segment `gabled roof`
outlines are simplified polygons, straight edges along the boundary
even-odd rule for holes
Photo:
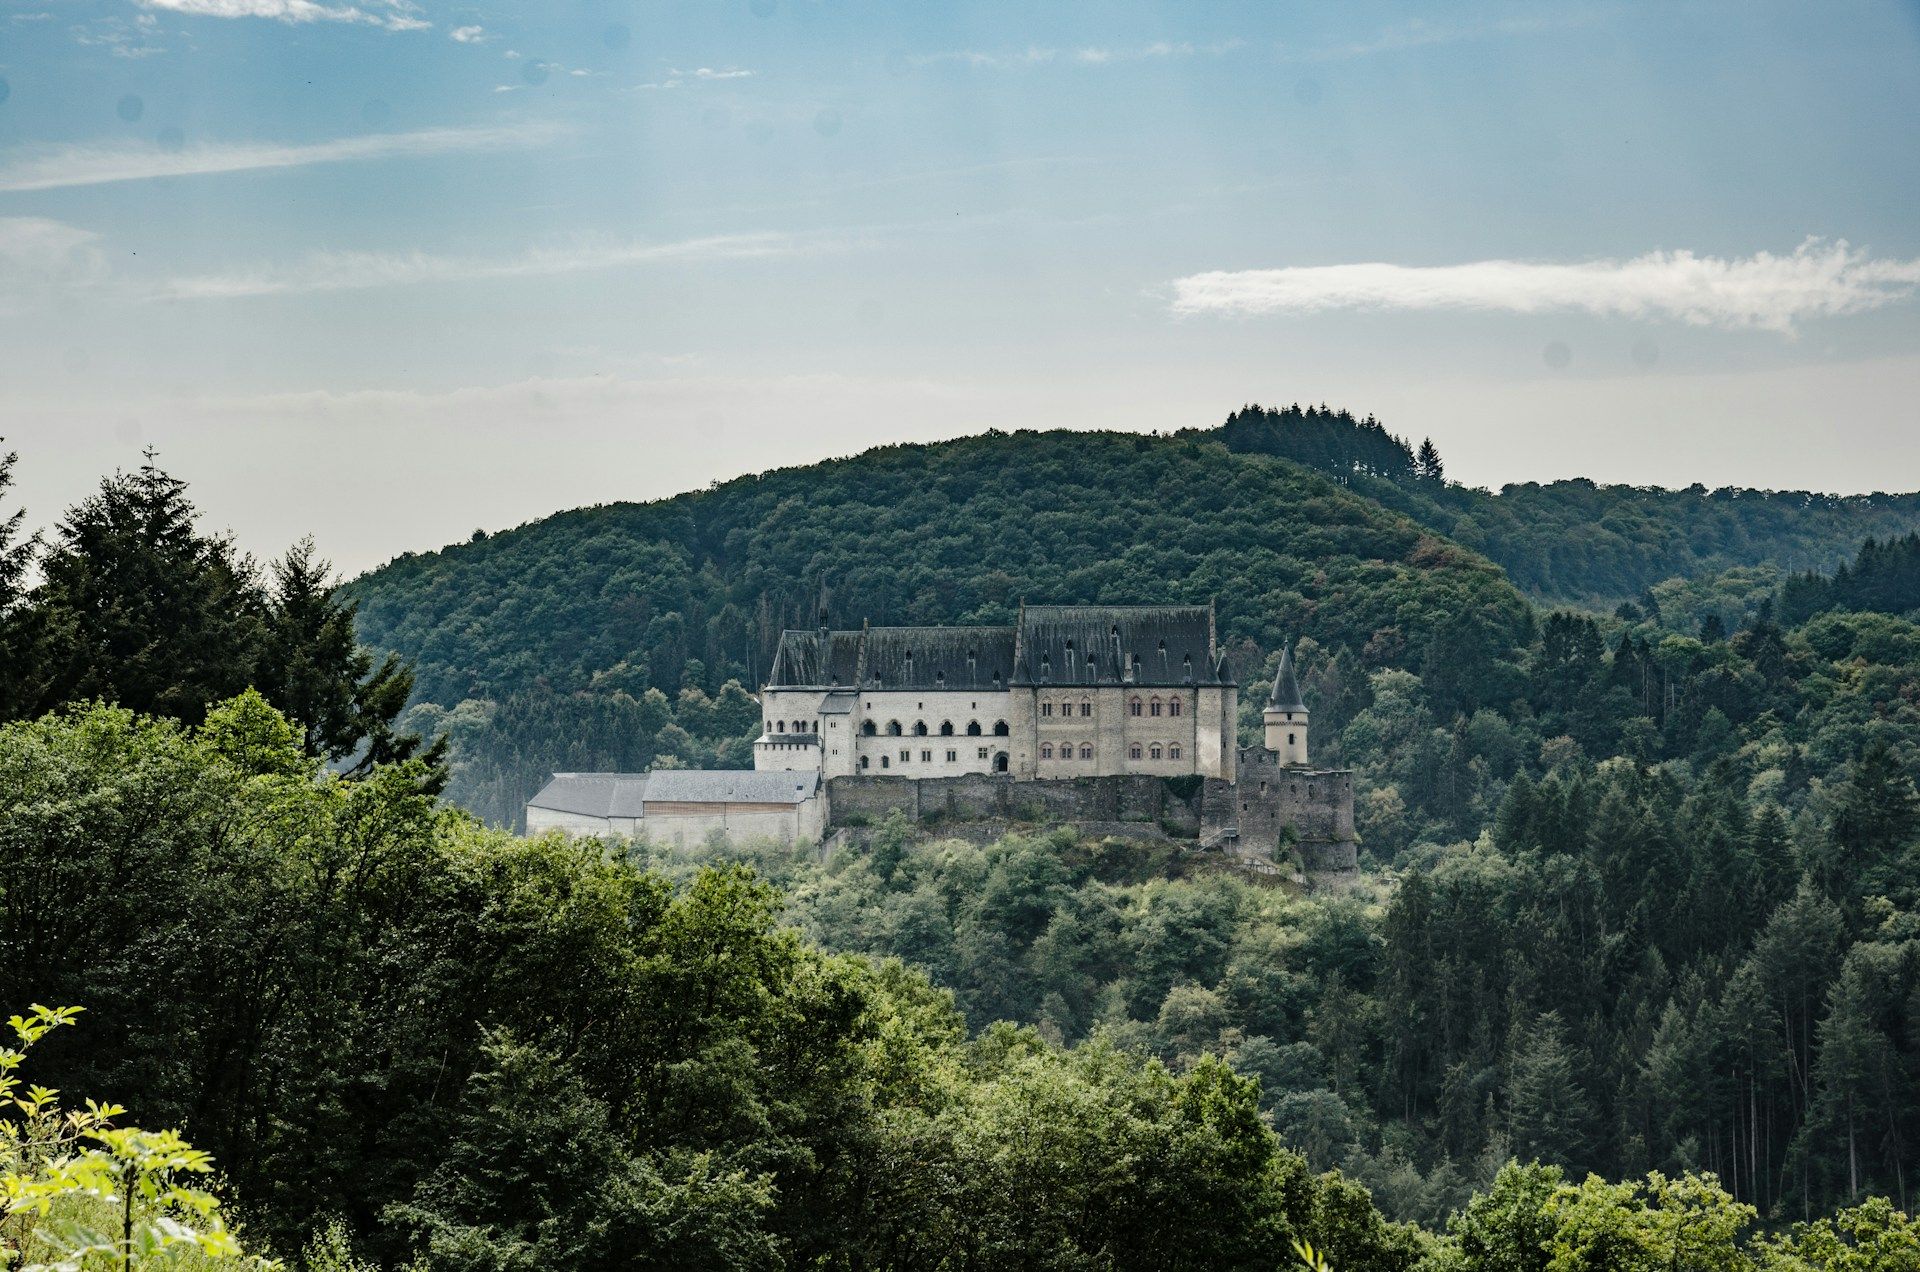
[[[1018,630],[1016,682],[1024,685],[1131,684],[1146,686],[1218,685],[1228,683],[1215,646],[1212,610],[1205,606],[1025,606]]]
[[[1005,689],[1013,670],[1014,630],[1010,627],[878,627],[867,630],[861,688],[896,689]]]
[[[1298,712],[1306,712],[1306,708],[1294,668],[1290,647],[1283,648],[1273,685],[1267,705],[1267,709]]]
[[[637,818],[642,815],[649,774],[564,772],[555,774],[527,804],[532,808],[591,817]]]
[[[774,686],[828,687],[835,686],[855,687],[857,679],[862,632],[857,631],[790,630],[783,632],[775,654],[768,684]]]
[[[801,803],[817,794],[820,778],[816,770],[783,771],[731,770],[687,770],[657,769],[649,775],[646,790],[646,802],[715,803]]]

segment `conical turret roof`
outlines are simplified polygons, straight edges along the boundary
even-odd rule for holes
[[[1302,712],[1306,710],[1294,667],[1290,647],[1284,647],[1267,704],[1267,709]]]

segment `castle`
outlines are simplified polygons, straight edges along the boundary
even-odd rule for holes
[[[1238,746],[1239,695],[1220,648],[1212,606],[1024,606],[1008,627],[872,627],[784,632],[761,698],[764,729],[754,746],[756,769],[818,772],[831,803],[828,822],[897,809],[925,818],[928,811],[988,821],[1036,804],[1061,820],[1104,821],[1126,814],[1191,825],[1195,838],[1269,858],[1293,848],[1313,867],[1350,867],[1356,850],[1352,773],[1311,767],[1307,741],[1309,717],[1289,650],[1284,651],[1263,711],[1264,746]],[[1191,809],[1169,808],[1165,784],[1141,783],[1138,778],[1192,778]]]
[[[638,834],[689,844],[717,830],[799,840],[899,812],[916,821],[996,824],[1042,816],[1096,832],[1139,832],[1141,822],[1258,860],[1297,856],[1310,869],[1350,869],[1356,856],[1352,773],[1311,767],[1307,741],[1309,719],[1289,650],[1283,654],[1263,712],[1264,746],[1238,746],[1239,694],[1220,649],[1212,606],[1023,606],[1012,626],[874,627],[785,631],[760,696],[764,729],[753,745],[757,786],[726,775],[558,774],[528,805],[528,829]]]

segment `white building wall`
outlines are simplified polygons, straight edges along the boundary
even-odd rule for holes
[[[557,830],[568,834],[605,837],[616,836],[630,836],[638,833],[638,818],[606,818],[539,808],[529,805],[526,809],[526,834],[530,837]]]
[[[856,730],[853,772],[868,775],[943,777],[992,772],[996,753],[1011,752],[1013,695],[1005,690],[862,690],[848,725]],[[1009,736],[995,736],[994,727],[1003,720],[1009,723]],[[967,733],[971,724],[978,724],[982,732],[976,736]],[[887,731],[896,722],[903,731],[897,737]],[[864,724],[871,722],[876,732],[870,737],[864,732]],[[943,724],[952,726],[953,736],[941,735]],[[915,732],[920,724],[929,731],[923,737]]]

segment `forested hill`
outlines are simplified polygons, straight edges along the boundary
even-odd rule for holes
[[[1299,633],[1358,651],[1373,641],[1378,662],[1432,668],[1434,692],[1471,694],[1474,657],[1495,657],[1527,638],[1528,604],[1495,567],[1326,477],[1291,462],[1231,453],[1216,441],[1105,433],[992,433],[945,443],[886,447],[847,459],[752,476],[659,502],[586,508],[433,553],[405,556],[351,584],[364,641],[415,660],[421,697],[445,705],[530,691],[624,690],[628,694],[758,683],[781,629],[818,622],[957,623],[1008,621],[1023,597],[1060,603],[1218,600],[1223,637],[1269,648]]]
[[[1180,434],[1198,440],[1218,440],[1237,453],[1276,455],[1317,468],[1353,489],[1494,560],[1524,590],[1543,600],[1596,604],[1638,597],[1662,581],[1764,564],[1786,571],[1829,571],[1852,558],[1863,540],[1899,537],[1920,528],[1920,493],[1841,496],[1811,492],[1603,485],[1584,479],[1508,484],[1496,493],[1446,482],[1439,456],[1430,446],[1422,453],[1371,417],[1359,419],[1347,412],[1296,405],[1278,410],[1253,406],[1234,413],[1220,428]]]

